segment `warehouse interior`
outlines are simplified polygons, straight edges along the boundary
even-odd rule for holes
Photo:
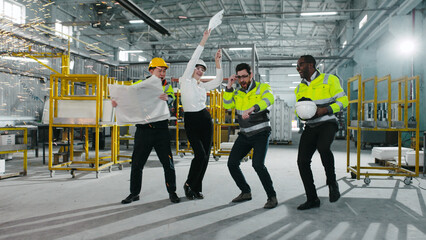
[[[426,107],[425,80],[426,62],[423,57],[426,47],[426,2],[421,0],[214,0],[210,1],[164,0],[159,1],[123,0],[0,0],[0,234],[0,239],[426,239],[426,191],[424,143],[426,136]],[[135,126],[117,124],[108,89],[108,84],[127,85],[149,76],[148,63],[155,57],[162,57],[168,64],[166,79],[172,86],[177,98],[171,111],[169,129],[176,174],[177,194],[182,200],[177,204],[171,204],[165,186],[162,166],[153,150],[143,171],[143,183],[139,201],[124,205],[119,202],[129,194],[131,157],[134,143]],[[304,211],[296,209],[306,198],[297,163],[301,124],[295,113],[295,89],[302,80],[296,68],[299,57],[308,54],[316,58],[318,71],[337,76],[349,100],[349,106],[337,115],[339,128],[332,146],[341,197],[336,203],[329,203],[329,192],[320,155],[316,151],[311,165],[321,207]],[[256,81],[269,84],[276,100],[270,111],[271,134],[265,162],[277,193],[278,207],[264,210],[263,205],[267,197],[253,168],[250,154],[241,161],[241,167],[252,190],[253,200],[241,203],[230,202],[240,191],[234,183],[227,166],[227,160],[239,129],[234,112],[225,110],[221,104],[228,78],[235,73],[235,66],[243,62],[251,64]],[[213,29],[201,56],[207,66],[205,80],[215,77],[215,52],[221,48],[224,79],[220,87],[208,93],[207,104],[214,123],[213,146],[203,184],[204,199],[186,200],[183,187],[193,156],[184,128],[179,79],[214,15],[222,10],[223,14],[221,24]]]

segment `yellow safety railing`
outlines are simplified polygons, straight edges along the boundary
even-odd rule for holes
[[[119,130],[115,123],[114,119],[102,119],[104,110],[104,100],[109,99],[109,95],[108,84],[116,83],[114,79],[106,76],[89,74],[70,74],[66,75],[60,74],[53,74],[50,78],[50,87],[49,134],[49,168],[52,177],[55,170],[70,170],[73,177],[75,176],[75,171],[95,171],[98,178],[100,170],[108,168],[111,170],[111,166],[118,163],[121,170],[121,163],[130,161],[131,160],[120,161],[117,157],[119,153],[119,141],[117,135]],[[59,115],[59,101],[75,101],[72,103],[81,104],[88,100],[95,102],[95,113],[93,118],[87,119],[77,119],[69,118],[61,119]],[[53,128],[60,127],[69,128],[69,144],[67,144],[69,148],[69,161],[53,164]],[[74,128],[85,128],[85,139],[84,143],[85,159],[78,161],[74,159]],[[111,155],[101,157],[99,151],[99,137],[100,129],[106,127],[111,127]],[[95,141],[95,158],[89,158],[89,128],[94,129],[95,135],[93,141]],[[76,95],[74,94],[79,87],[85,88],[80,91],[84,91],[84,95]],[[88,163],[88,167],[81,166]]]
[[[228,127],[227,131],[229,136],[229,129],[236,130],[234,129],[239,129],[239,124],[235,122],[235,109],[232,109],[231,114],[230,120],[227,124],[226,120],[226,116],[227,110],[223,106],[223,97],[224,91],[215,90],[210,92],[210,105],[214,107],[212,107],[212,116],[214,124],[213,142],[212,155],[216,161],[222,156],[228,156],[232,150],[229,148],[223,148],[222,143],[223,143],[222,139],[222,135],[223,127]],[[253,151],[249,151],[251,152],[243,159],[246,161],[253,156]]]
[[[357,75],[347,80],[347,92],[349,103],[347,111],[347,129],[357,131],[357,158],[356,165],[350,165],[350,134],[347,135],[347,172],[351,173],[352,178],[360,179],[360,176],[365,176],[364,182],[367,184],[371,182],[369,176],[405,176],[404,183],[408,185],[411,183],[411,178],[419,176],[419,123],[420,119],[419,110],[420,93],[419,88],[420,85],[419,76],[411,77],[404,77],[392,80],[390,74],[381,78],[374,77],[362,80],[361,75]],[[393,131],[398,133],[398,159],[396,164],[390,164],[387,166],[361,166],[360,156],[362,131]],[[415,132],[415,161],[414,172],[403,167],[401,161],[401,145],[402,147],[401,136],[401,132]],[[372,124],[365,124],[365,104],[373,103],[374,115]],[[381,121],[377,118],[378,108],[378,104],[387,103],[387,109],[388,117],[386,121]],[[387,99],[378,100],[377,91],[379,82],[387,82]],[[366,99],[365,95],[368,88],[365,86],[368,81],[373,81],[373,99]],[[356,123],[351,118],[351,104],[357,104]],[[415,122],[409,122],[408,113],[408,108],[412,108],[415,113]],[[398,107],[397,119],[392,121],[392,104],[397,105]],[[398,95],[396,100],[392,99],[392,87],[397,84]],[[357,98],[352,97],[352,85],[357,86]],[[388,173],[378,172],[364,172],[361,170],[384,170]],[[416,91],[412,93],[407,92],[411,86]]]

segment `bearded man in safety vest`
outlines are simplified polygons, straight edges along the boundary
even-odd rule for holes
[[[268,114],[268,109],[274,102],[274,98],[269,84],[257,82],[252,79],[253,74],[249,65],[244,62],[236,66],[236,73],[229,78],[227,86],[223,96],[223,107],[227,109],[235,108],[238,121],[240,127],[240,131],[231,151],[227,165],[231,175],[241,192],[232,202],[239,202],[251,200],[252,198],[250,186],[248,185],[240,168],[240,161],[253,149],[253,154],[252,165],[259,177],[268,197],[264,208],[273,208],[277,206],[277,200],[272,181],[267,169],[264,164],[269,142],[269,138],[271,130]],[[234,90],[233,85],[237,79],[240,86]]]
[[[335,75],[320,73],[316,68],[316,60],[310,55],[305,55],[300,57],[297,63],[297,70],[302,78],[301,82],[295,90],[296,101],[304,99],[311,99],[317,106],[316,114],[310,119],[306,119],[305,128],[300,138],[297,161],[299,170],[304,186],[307,198],[306,202],[300,205],[297,209],[302,210],[320,207],[320,201],[317,195],[311,168],[311,160],[315,151],[318,150],[323,165],[325,169],[327,179],[326,182],[329,187],[329,202],[335,202],[340,198],[340,194],[336,177],[334,163],[334,157],[330,148],[338,128],[337,119],[334,114],[343,110],[348,104],[348,99],[340,84],[339,78]]]

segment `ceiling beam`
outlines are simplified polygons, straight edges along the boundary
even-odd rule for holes
[[[155,21],[152,17],[140,8],[134,3],[130,0],[116,0],[116,2],[120,3],[121,6],[142,20],[147,24],[163,35],[170,35],[169,31],[164,27],[160,24]]]

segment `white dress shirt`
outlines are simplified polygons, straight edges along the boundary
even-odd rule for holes
[[[200,57],[204,47],[200,45],[198,45],[192,56],[182,77],[179,79],[181,95],[181,99],[184,111],[185,112],[196,112],[200,111],[206,107],[206,92],[216,88],[222,83],[223,79],[223,73],[222,69],[216,69],[216,78],[208,82],[199,82],[194,78],[192,77],[195,67],[196,63]]]

